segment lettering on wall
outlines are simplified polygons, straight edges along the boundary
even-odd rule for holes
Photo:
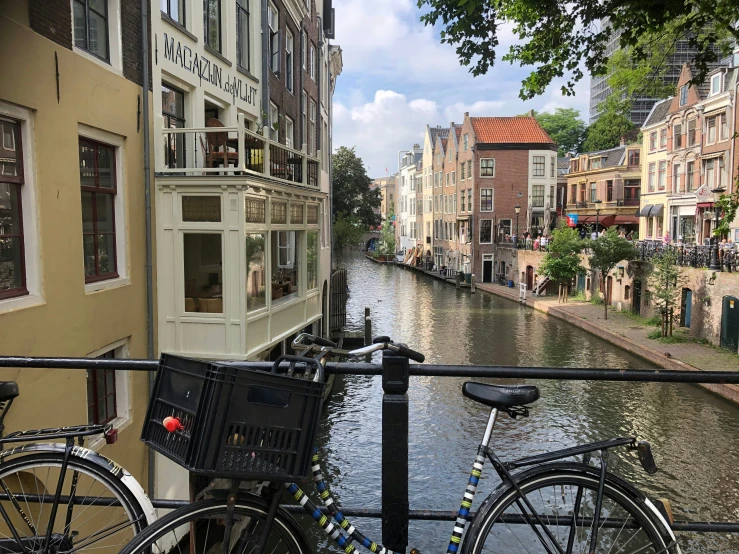
[[[206,57],[195,52],[187,45],[183,45],[173,37],[163,33],[164,39],[164,58],[193,74],[198,75],[201,86],[204,81],[218,88],[222,91],[232,96],[232,103],[236,104],[236,99],[256,107],[257,89],[245,82],[236,75],[230,76],[224,68]]]

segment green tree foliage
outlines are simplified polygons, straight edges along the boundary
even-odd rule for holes
[[[634,129],[634,125],[626,115],[628,104],[615,99],[615,95],[612,95],[606,102],[605,111],[596,122],[589,126],[586,132],[586,137],[581,148],[585,152],[589,152],[611,148],[618,146],[623,135]]]
[[[594,240],[587,239],[587,246],[590,250],[589,263],[591,269],[600,271],[602,290],[605,291],[604,307],[605,311],[605,319],[607,319],[608,309],[608,300],[610,297],[610,292],[607,288],[607,276],[615,267],[620,261],[631,261],[637,257],[637,250],[631,242],[619,236],[615,227],[610,227],[605,233]]]
[[[548,246],[548,250],[539,268],[539,272],[559,285],[559,300],[567,302],[568,296],[568,283],[581,272],[585,271],[581,261],[580,253],[585,243],[580,238],[576,229],[570,228],[561,221],[557,228],[553,231],[551,241]]]
[[[558,145],[558,155],[563,156],[568,152],[578,152],[585,135],[586,125],[580,117],[578,110],[571,108],[556,108],[554,113],[543,112],[535,114],[535,119],[548,134]]]
[[[721,194],[714,208],[718,210],[723,214],[718,225],[713,231],[714,236],[718,238],[729,236],[731,230],[730,226],[734,222],[739,206],[739,179],[737,179],[733,191],[729,194]]]
[[[396,251],[395,230],[392,219],[395,214],[393,206],[385,219],[380,232],[380,237],[377,254],[383,254],[389,256],[395,256]]]
[[[342,214],[338,214],[332,226],[333,236],[333,248],[337,249],[341,249],[349,245],[355,245],[359,243],[367,229],[356,216],[346,216]]]
[[[533,68],[523,81],[519,96],[524,100],[542,94],[554,79],[566,78],[561,88],[563,94],[572,95],[577,82],[589,74],[604,74],[607,69],[606,45],[614,30],[620,33],[620,46],[633,48],[633,59],[638,61],[646,58],[648,50],[640,46],[640,39],[651,34],[658,36],[669,31],[676,36],[684,37],[697,52],[692,62],[695,82],[702,82],[709,69],[708,64],[718,57],[712,45],[727,35],[739,41],[739,3],[733,0],[577,0],[568,3],[537,0],[416,0],[423,13],[420,20],[428,25],[441,24],[441,41],[455,46],[459,59],[475,76],[485,74],[496,61],[496,50],[499,45],[499,26],[509,21],[518,40],[501,59]],[[600,23],[607,19],[611,29]]]
[[[354,147],[350,148],[341,146],[332,157],[333,209],[334,220],[341,214],[346,218],[353,218],[363,226],[365,231],[371,226],[380,225],[380,217],[376,211],[381,207],[381,194],[379,189],[370,189],[371,180],[368,176],[362,160],[356,155]]]
[[[669,320],[680,300],[682,289],[686,282],[686,278],[677,262],[677,253],[671,248],[663,251],[652,260],[652,270],[648,281],[652,299],[659,310],[661,318],[661,337],[672,336],[672,329]]]

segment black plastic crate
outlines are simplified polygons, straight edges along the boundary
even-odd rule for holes
[[[194,472],[217,477],[279,481],[297,480],[305,477],[309,468],[319,423],[325,384],[274,372],[259,371],[234,364],[205,363],[172,356],[163,357],[142,438],[153,448]],[[190,414],[180,406],[185,402],[180,398],[184,389],[191,391],[186,399],[197,406],[191,422],[181,431],[167,432],[162,423],[174,403],[183,414]],[[198,377],[201,394],[195,400]],[[188,380],[187,385],[175,386],[180,379]],[[174,389],[181,394],[165,396]],[[178,435],[174,440],[165,435]],[[200,367],[195,372],[193,363]]]

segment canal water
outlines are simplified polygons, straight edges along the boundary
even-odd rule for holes
[[[635,455],[620,448],[609,461],[614,470],[654,498],[669,498],[677,519],[739,521],[739,410],[736,406],[692,385],[557,381],[535,381],[542,393],[529,418],[513,420],[502,416],[490,443],[503,460],[596,440],[633,435],[651,442],[660,471],[651,477],[642,470]],[[374,335],[385,334],[424,353],[428,363],[567,367],[650,368],[654,366],[567,323],[523,307],[511,301],[480,292],[473,294],[410,270],[376,264],[355,253],[338,258],[339,266],[348,268],[349,292],[348,314],[351,328],[361,329],[365,305],[371,309]],[[411,378],[409,455],[410,461],[410,509],[457,510],[469,473],[487,418],[487,409],[461,395],[462,378]],[[326,407],[320,437],[326,478],[341,507],[381,508],[381,378],[352,376],[340,379]],[[410,522],[410,544],[426,554],[445,552],[453,522]],[[724,534],[679,534],[684,553],[739,553],[739,536]],[[487,464],[473,509],[500,483]],[[380,520],[356,519],[357,527],[375,541],[381,541]],[[317,547],[340,551],[326,541],[318,528],[303,520]],[[490,382],[526,382],[520,381],[486,380]]]

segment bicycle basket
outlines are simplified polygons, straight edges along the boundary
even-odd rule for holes
[[[197,402],[198,406],[190,424],[182,423],[182,429],[169,434],[162,422],[174,405],[178,407],[177,399],[160,398],[159,391],[171,393],[173,386],[159,386],[161,382],[180,381],[183,375],[181,368],[171,368],[173,361],[195,362],[167,355],[167,363],[161,366],[142,439],[153,448],[194,472],[217,477],[256,480],[284,481],[302,479],[308,471],[320,419],[320,414],[325,384],[283,374],[288,369],[276,362],[272,372],[260,371],[237,365],[200,362],[202,379],[200,398],[196,402],[194,390],[187,399],[191,405]],[[161,434],[177,435],[188,444],[183,456],[182,446]],[[316,364],[316,360],[302,359],[307,363]],[[186,374],[185,379],[192,379],[192,374]],[[178,445],[179,451],[170,447]]]

